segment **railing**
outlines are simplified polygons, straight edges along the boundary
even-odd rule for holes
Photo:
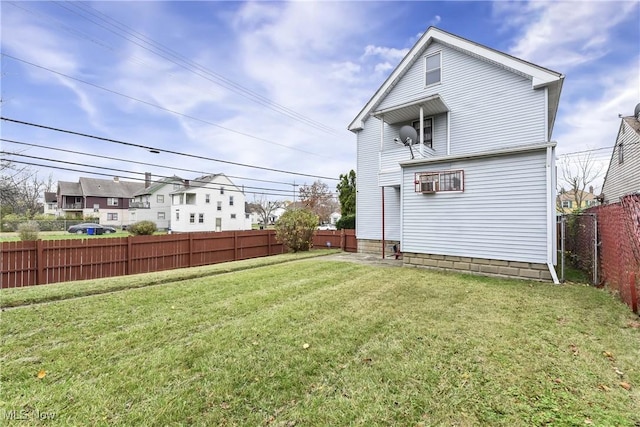
[[[129,208],[144,209],[149,209],[150,207],[150,202],[129,202]]]
[[[112,238],[94,238],[5,242],[0,243],[0,288],[21,287],[70,281],[102,278],[198,266],[280,254],[286,251],[285,247],[276,241],[274,230],[210,232]],[[357,250],[354,230],[339,231],[317,231],[314,240],[314,247],[341,248],[352,253]]]
[[[64,204],[62,208],[63,209],[69,210],[71,209],[75,210],[82,209],[82,203],[70,203],[68,204]]]

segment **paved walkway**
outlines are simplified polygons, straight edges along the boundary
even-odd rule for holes
[[[360,253],[353,253],[344,252],[326,256],[324,259],[352,262],[371,265],[380,265],[396,267],[401,267],[403,263],[402,259],[396,260],[394,256],[388,257],[382,259],[381,255],[376,255]]]

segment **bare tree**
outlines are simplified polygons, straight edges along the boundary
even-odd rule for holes
[[[257,213],[261,223],[265,226],[269,224],[271,218],[276,210],[284,206],[284,201],[277,201],[270,200],[263,194],[259,196],[254,196],[254,201],[251,203],[249,203],[249,211]]]
[[[560,161],[561,181],[561,186],[560,193],[566,193],[570,194],[577,209],[582,208],[585,197],[588,193],[584,191],[593,184],[602,174],[602,166],[597,164],[590,152],[584,155],[573,157],[566,156]]]
[[[299,191],[302,205],[317,215],[322,223],[328,223],[332,213],[337,210],[338,205],[329,189],[328,185],[318,180],[311,185],[303,185]]]
[[[50,191],[53,185],[53,180],[51,175],[46,179],[42,179],[38,176],[38,172],[33,170],[27,166],[17,166],[15,163],[3,158],[0,165],[0,203],[2,214],[15,214],[29,218],[39,213],[43,205],[41,201],[46,191]]]

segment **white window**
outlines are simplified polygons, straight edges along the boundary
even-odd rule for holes
[[[566,201],[562,201],[562,208],[567,208],[571,209],[573,204],[571,200],[564,200]]]
[[[203,213],[199,213],[198,221],[200,224],[204,223],[204,215]]]
[[[423,122],[423,126],[424,144],[432,149],[433,137],[433,118],[424,118]],[[419,120],[417,120],[412,122],[412,125],[419,135],[420,133],[420,124]],[[415,142],[415,143],[419,143],[419,140]]]
[[[94,204],[93,207],[94,212],[99,212],[99,206],[100,208],[99,204]]]
[[[110,206],[118,206],[118,199],[116,198],[107,198],[107,205]]]
[[[156,200],[157,198],[157,203],[164,203],[164,195],[157,195]]]
[[[210,203],[210,194],[206,194],[205,197],[205,203],[208,204]]]
[[[229,196],[229,205],[232,206],[234,205],[234,196]]]
[[[618,145],[618,158],[619,164],[622,164],[624,161],[624,146],[622,142]]]
[[[426,56],[425,61],[425,67],[426,71],[425,76],[425,86],[436,84],[441,82],[441,51],[433,54]]]
[[[190,215],[189,222],[191,223],[195,223],[195,213],[191,213]]]
[[[220,187],[220,194],[223,195],[224,193],[224,187]]]
[[[107,220],[110,221],[117,221],[118,219],[118,213],[107,213]]]
[[[165,212],[158,212],[157,215],[157,219],[160,220],[164,220],[165,218]]]
[[[236,219],[236,214],[230,214],[231,219]]]
[[[179,221],[180,217],[179,211],[176,211],[176,221]]]
[[[453,171],[425,172],[415,174],[415,191],[418,192],[427,194],[441,192],[464,191],[464,172],[461,170],[457,170]]]
[[[217,211],[221,211],[222,209],[222,203],[223,202],[219,201],[217,203]]]

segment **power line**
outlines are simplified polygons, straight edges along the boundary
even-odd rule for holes
[[[42,164],[17,160],[11,160],[11,162],[21,164],[57,170],[76,172],[84,174],[103,176],[113,177],[113,174],[104,173],[64,167]],[[225,191],[238,192],[249,194],[275,196],[281,197],[284,195],[259,191],[250,191],[234,190],[225,188]],[[123,178],[139,181],[145,181],[145,179],[136,177],[127,176],[123,176]],[[219,188],[220,184],[211,184],[216,186],[212,187],[201,186],[201,188],[209,188],[214,190]],[[188,180],[191,182],[202,182],[204,181]],[[156,180],[155,183],[162,182]],[[109,168],[100,168],[104,170]],[[129,172],[133,174],[138,172]],[[172,177],[163,177],[167,179]]]
[[[2,116],[0,119],[6,121],[29,126],[80,136],[104,141],[114,143],[140,148],[153,152],[163,152],[188,157],[234,165],[244,167],[263,170],[280,173],[337,181],[340,179],[330,177],[283,170],[279,169],[246,164],[232,161],[217,159],[209,157],[185,153],[159,148],[106,138],[78,132],[33,123],[9,118]]]
[[[133,171],[114,168],[110,167],[93,165],[90,164],[73,162],[60,160],[55,160],[56,163],[66,164],[76,166],[84,166],[96,169],[116,171],[116,172],[120,172],[138,174],[144,174],[144,172],[137,172]],[[50,159],[42,157],[8,152],[4,151],[0,151],[0,154],[22,157],[38,160],[50,161]],[[246,188],[260,190],[275,191],[279,192],[290,193],[291,190],[287,189],[277,189],[260,187],[244,186]],[[196,180],[188,180],[194,182],[204,182]],[[167,176],[159,175],[164,178],[170,178]]]
[[[250,138],[289,149],[320,157],[327,157],[322,155],[294,147],[292,147],[263,138],[220,125],[215,123],[173,110],[161,106],[141,99],[130,96],[78,78],[51,69],[2,52],[1,55],[32,66],[64,77],[126,98],[168,112],[203,123]]]
[[[118,158],[114,157],[82,152],[78,151],[53,147],[44,145],[13,140],[4,138],[0,138],[0,141],[3,141],[15,144],[28,146],[75,154],[97,158],[100,158],[147,166],[157,167],[167,169],[180,171],[196,173],[204,175],[209,174],[208,172],[163,165]],[[261,179],[230,175],[225,174],[227,177],[237,179],[270,183],[279,184],[291,186],[296,184],[287,182]]]
[[[93,23],[122,38],[195,74],[213,83],[232,91],[241,96],[258,103],[274,111],[294,119],[303,121],[308,125],[324,132],[338,134],[336,130],[273,101],[219,74],[214,72],[156,41],[109,16],[87,5],[72,4],[75,8],[80,9],[84,12],[117,29],[117,32],[65,6],[59,2],[55,2],[58,6],[64,8],[88,21]],[[159,51],[155,51],[133,40],[129,36],[135,38]],[[116,23],[116,25],[97,15],[96,12]],[[178,61],[164,55],[166,54],[178,59]],[[201,71],[207,75],[204,75],[196,70]]]

